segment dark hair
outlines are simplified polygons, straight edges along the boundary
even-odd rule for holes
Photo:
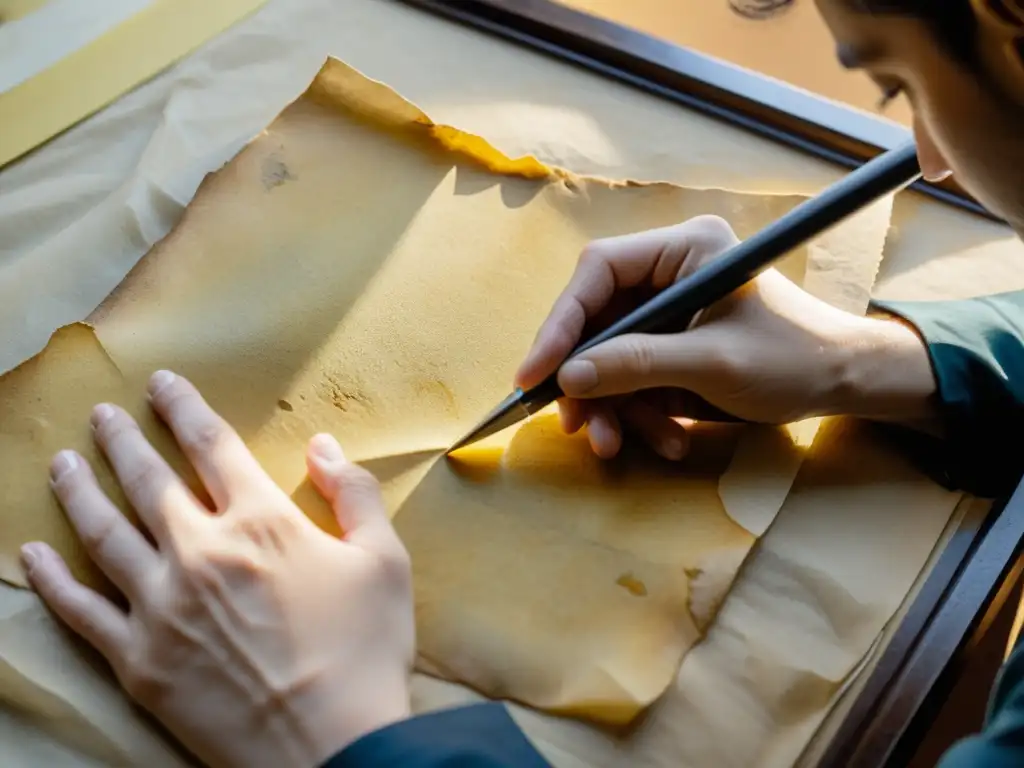
[[[868,13],[878,15],[888,14],[913,16],[922,20],[931,28],[940,44],[965,64],[973,64],[975,57],[975,42],[977,30],[977,20],[969,0],[854,0],[854,5]]]

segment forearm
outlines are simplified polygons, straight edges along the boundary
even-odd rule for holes
[[[828,405],[830,413],[849,413],[880,421],[902,424],[944,438],[942,442],[928,449],[946,483],[982,496],[998,496],[1010,492],[1020,480],[1022,465],[1017,452],[1007,449],[1024,429],[1024,291],[950,302],[897,302],[879,306],[879,315],[852,323],[849,337],[839,347],[835,392]]]

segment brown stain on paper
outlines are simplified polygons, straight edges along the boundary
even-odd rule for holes
[[[732,213],[743,198],[727,193],[587,180],[545,166],[532,158],[508,159],[482,139],[434,123],[399,94],[337,61],[328,61],[309,90],[229,164],[205,180],[174,230],[148,253],[94,315],[98,332],[52,341],[31,371],[18,370],[0,380],[0,478],[8,496],[0,576],[23,586],[16,545],[35,537],[51,541],[87,581],[97,579],[45,484],[45,461],[61,446],[89,450],[88,408],[110,398],[146,419],[145,380],[156,367],[170,367],[190,378],[251,446],[269,473],[324,530],[338,532],[332,512],[303,473],[300,456],[313,429],[335,433],[377,472],[399,535],[413,556],[419,650],[451,678],[489,695],[612,724],[626,724],[664,692],[726,594],[737,570],[703,561],[706,553],[749,548],[754,538],[729,517],[718,494],[719,480],[734,455],[740,429],[694,429],[692,461],[668,463],[635,446],[608,463],[594,457],[584,432],[566,437],[554,417],[536,416],[510,435],[500,451],[470,451],[446,461],[438,458],[437,445],[507,393],[510,361],[523,352],[589,239],[668,225],[697,212]],[[289,392],[303,392],[316,425],[294,415],[281,430],[264,428],[296,403]],[[116,494],[109,469],[95,461],[101,483]],[[144,427],[158,442],[166,437],[147,421]],[[691,580],[681,570],[692,565],[703,572]]]
[[[269,191],[286,183],[295,180],[296,178],[282,159],[272,153],[264,159],[261,169],[261,178],[264,189]]]
[[[644,582],[634,577],[632,573],[623,573],[616,581],[616,584],[622,587],[632,595],[639,597],[643,597],[647,595],[647,589]]]

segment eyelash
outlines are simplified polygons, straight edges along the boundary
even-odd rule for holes
[[[903,93],[904,89],[903,85],[893,85],[886,88],[883,93],[878,102],[878,110],[881,111],[887,107],[897,98]]]

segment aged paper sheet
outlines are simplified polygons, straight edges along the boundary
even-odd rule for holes
[[[86,455],[122,504],[85,427],[92,403],[110,398],[132,411],[166,453],[176,453],[149,413],[141,393],[153,367],[169,366],[191,378],[246,439],[276,481],[325,526],[331,518],[304,478],[302,445],[316,430],[331,430],[381,477],[401,535],[413,557],[421,667],[489,694],[611,724],[627,724],[669,686],[685,653],[708,628],[756,537],[730,517],[726,500],[734,498],[755,532],[767,530],[798,468],[803,448],[786,429],[730,428],[697,433],[695,459],[677,466],[637,455],[609,465],[594,458],[582,436],[566,441],[549,417],[535,420],[512,435],[499,462],[484,448],[447,462],[438,454],[506,392],[511,372],[574,267],[576,254],[594,238],[666,225],[702,212],[727,214],[741,235],[761,228],[797,202],[797,198],[750,197],[657,184],[620,184],[574,176],[529,158],[510,160],[474,136],[438,124],[385,86],[332,59],[306,93],[226,167],[203,184],[178,227],[147,256],[94,316],[98,340],[87,325],[69,326],[56,334],[45,351],[5,376],[2,382],[4,484],[12,491],[0,548],[1,576],[18,584],[17,547],[40,536],[62,549],[81,578],[100,583],[64,522],[45,482],[45,464],[55,449],[70,445]],[[792,255],[784,268],[800,281],[810,268],[820,278],[851,249],[878,248],[884,205]],[[841,280],[831,298],[850,304]]]
[[[140,256],[173,226],[205,173],[217,169],[308,84],[327,54],[339,55],[425,106],[432,117],[486,136],[509,156],[528,154],[582,173],[769,192],[810,193],[839,174],[815,161],[593,75],[382,0],[272,0],[264,10],[167,72],[3,171],[0,182],[0,369],[9,369],[40,350],[56,327],[84,318],[123,277]],[[787,689],[764,687],[762,677],[735,675],[734,670],[767,665],[778,674],[854,675],[899,606],[928,558],[953,505],[905,504],[901,515],[867,516],[856,486],[866,481],[848,468],[847,487],[791,515],[788,503],[741,573],[708,637],[685,658],[681,674],[705,706],[703,749],[717,732],[720,765],[790,765],[805,747],[808,730],[828,712],[843,686],[829,699],[801,697],[803,712],[816,712],[794,724]],[[59,693],[69,708],[88,723],[97,691],[51,663],[66,642],[29,592],[0,587],[1,696],[30,678],[36,690]],[[6,752],[20,765],[117,765],[65,746],[9,702],[0,709],[0,728]],[[831,590],[804,591],[802,611],[790,613],[784,626],[764,622],[794,599],[769,588],[771,571],[757,567],[768,548],[813,587],[827,577],[860,597],[861,612],[830,611]],[[912,229],[887,245],[883,277],[903,270],[905,255],[949,252],[960,222],[945,226],[942,206],[925,205],[941,214],[932,226]],[[888,509],[908,498],[935,493],[924,479],[911,473],[891,489],[877,483],[872,509]],[[429,709],[450,702],[462,689],[422,678],[416,706]],[[865,300],[878,262],[845,264],[861,270],[856,296]],[[581,765],[569,734],[556,752],[558,765]],[[651,764],[660,754],[656,744],[641,757],[624,753],[620,764]],[[719,626],[744,636],[746,643],[722,645]],[[835,630],[831,640],[812,629],[826,615]],[[805,524],[817,531],[810,546],[796,537]],[[739,729],[758,724],[749,739],[733,740]],[[929,281],[929,267],[920,264],[915,279]],[[780,644],[792,649],[795,658],[774,651]],[[559,723],[570,735],[576,727]]]

